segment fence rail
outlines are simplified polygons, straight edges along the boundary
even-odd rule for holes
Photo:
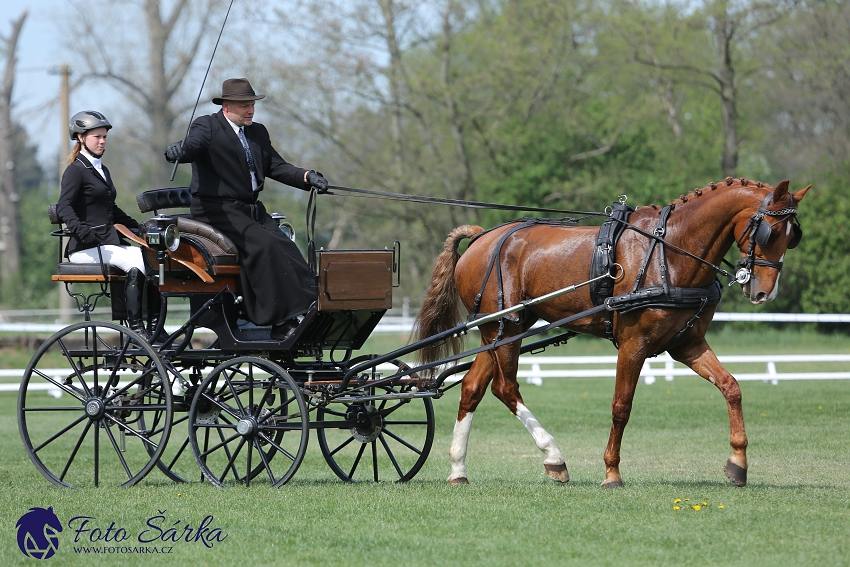
[[[718,357],[723,364],[764,364],[765,372],[732,372],[738,381],[764,381],[776,385],[779,381],[792,380],[829,380],[850,379],[850,371],[830,372],[807,371],[781,372],[776,364],[799,363],[814,365],[829,363],[847,363],[850,370],[850,354],[819,354],[811,355],[777,354],[773,355],[731,355]],[[561,356],[557,357],[535,356],[524,356],[519,359],[518,378],[525,378],[528,384],[543,385],[543,379],[560,378],[610,378],[616,375],[616,356]],[[645,361],[641,372],[641,377],[646,384],[654,384],[660,376],[671,382],[678,376],[695,376],[695,372],[677,363],[666,353],[658,358]],[[25,369],[0,369],[0,392],[18,391]],[[39,372],[61,379],[68,373],[68,369],[43,369]],[[380,365],[379,370],[391,371],[397,367],[390,365]],[[52,391],[49,386],[43,384],[42,389]]]

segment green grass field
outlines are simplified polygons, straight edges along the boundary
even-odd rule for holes
[[[730,453],[725,403],[716,388],[696,377],[639,386],[623,445],[621,469],[627,487],[616,491],[599,488],[604,472],[602,457],[609,429],[613,379],[551,379],[541,387],[521,385],[526,404],[559,442],[571,473],[569,485],[554,485],[543,473],[542,456],[521,424],[490,394],[476,413],[467,460],[470,486],[447,486],[449,444],[457,405],[457,389],[435,402],[437,431],[430,459],[414,480],[405,484],[344,484],[326,467],[313,434],[306,459],[292,481],[282,488],[216,489],[206,483],[174,484],[155,470],[135,488],[56,489],[33,468],[17,433],[14,394],[0,394],[0,526],[0,565],[25,565],[33,563],[17,549],[15,522],[31,507],[52,507],[65,526],[54,565],[226,565],[231,564],[303,566],[322,565],[629,565],[847,565],[850,561],[850,384],[842,381],[742,383],[749,444],[749,485],[741,490],[728,484],[721,469]],[[74,516],[89,516],[100,530],[124,528],[133,537],[122,543],[97,543],[111,547],[170,546],[170,555],[114,553],[103,555],[76,553],[73,547],[91,543],[83,536],[76,545],[67,521]],[[780,332],[758,334],[759,343],[779,352],[848,352],[847,338]],[[187,524],[195,528],[207,515],[226,538],[209,549],[199,542],[137,543],[139,532],[158,533],[145,523],[149,519],[163,530],[175,526],[179,536]],[[567,347],[571,354],[614,354],[613,348],[603,341],[580,341]],[[718,337],[713,343],[720,354],[744,353],[747,336]]]

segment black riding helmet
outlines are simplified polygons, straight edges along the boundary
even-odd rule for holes
[[[83,134],[90,130],[103,127],[109,130],[112,126],[104,115],[99,112],[91,110],[85,110],[77,113],[72,116],[69,123],[70,140],[77,141],[77,134]]]

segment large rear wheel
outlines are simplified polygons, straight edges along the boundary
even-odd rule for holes
[[[168,376],[156,351],[133,331],[114,323],[89,321],[68,326],[54,335],[38,349],[24,373],[18,399],[18,425],[26,452],[38,470],[55,485],[64,487],[113,486],[127,487],[137,483],[153,468],[164,450],[170,434],[172,418],[172,398]],[[153,422],[161,424],[151,428]]]

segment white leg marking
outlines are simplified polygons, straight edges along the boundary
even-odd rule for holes
[[[544,464],[564,464],[565,461],[555,442],[554,437],[545,430],[524,404],[517,404],[516,416],[526,428],[533,437],[538,448],[546,455],[544,459]]]
[[[449,454],[451,465],[451,473],[447,480],[449,481],[461,478],[467,478],[465,463],[465,458],[467,453],[468,441],[474,413],[470,412],[461,420],[456,421],[454,429],[452,442],[450,448]]]

